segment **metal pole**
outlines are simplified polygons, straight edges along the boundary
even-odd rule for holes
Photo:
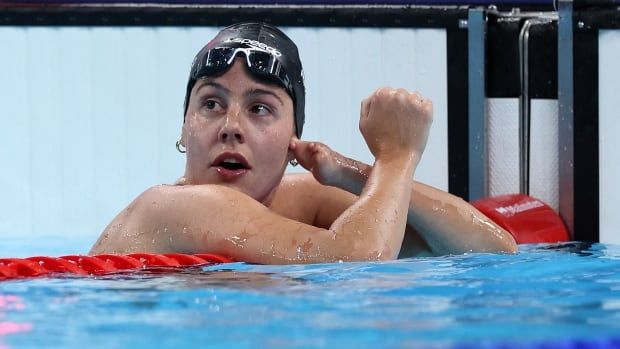
[[[519,100],[519,170],[520,174],[519,183],[519,189],[521,194],[529,195],[529,188],[530,136],[530,109],[529,86],[529,59],[528,55],[529,51],[529,31],[533,23],[534,19],[527,19],[520,32],[519,39],[520,67],[520,76],[521,94]]]
[[[520,76],[521,94],[519,100],[519,144],[520,148],[519,159],[520,181],[519,189],[521,194],[529,195],[530,171],[530,135],[531,111],[529,89],[529,40],[531,28],[536,25],[542,25],[550,23],[555,20],[555,16],[542,16],[544,17],[532,18],[526,20],[520,32],[519,39],[520,69]]]
[[[487,196],[488,190],[487,139],[487,122],[485,84],[486,18],[485,9],[470,9],[468,15],[468,72],[469,108],[468,112],[469,118],[468,134],[469,138],[469,200],[475,200]]]
[[[569,0],[559,0],[558,48],[558,91],[559,113],[558,135],[559,150],[559,207],[560,215],[570,233],[574,238],[574,174],[573,163],[574,159],[573,106],[573,2]]]

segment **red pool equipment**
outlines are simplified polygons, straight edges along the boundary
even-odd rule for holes
[[[553,209],[540,200],[530,196],[522,194],[511,194],[486,198],[472,202],[472,205],[503,228],[512,234],[517,243],[547,243],[564,242],[570,240],[570,236],[561,219]]]
[[[132,253],[134,254],[120,255],[104,254],[92,256],[76,255],[63,256],[58,258],[41,256],[22,258],[0,258],[0,280],[25,277],[44,276],[50,274],[66,273],[78,275],[100,275],[150,267],[180,267],[206,265],[233,262],[232,258],[211,254],[196,254],[192,255],[172,253],[164,254]]]

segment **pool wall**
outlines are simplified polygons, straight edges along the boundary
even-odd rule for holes
[[[31,27],[1,26],[0,39],[6,49],[0,57],[2,112],[5,122],[0,131],[4,164],[2,178],[8,199],[0,203],[0,234],[58,234],[71,235],[91,234],[94,238],[116,214],[144,189],[156,184],[174,182],[184,171],[184,157],[175,150],[174,143],[179,137],[182,120],[182,105],[189,66],[194,55],[216,32],[218,27]],[[415,176],[419,180],[448,190],[446,92],[446,34],[441,29],[285,28],[283,28],[299,46],[307,82],[306,123],[303,138],[322,141],[346,155],[372,164],[372,158],[358,130],[359,106],[362,99],[380,86],[396,86],[420,91],[434,101],[435,119],[426,154]]]
[[[321,140],[345,154],[367,162],[373,161],[357,129],[359,101],[380,85],[394,85],[420,91],[435,102],[435,121],[427,150],[415,178],[468,199],[523,191],[523,167],[530,173],[525,189],[560,212],[574,239],[620,243],[620,236],[614,229],[620,221],[614,210],[620,197],[620,166],[614,155],[618,142],[614,100],[618,100],[616,60],[620,52],[617,13],[613,8],[592,10],[581,5],[575,10],[560,0],[558,13],[551,2],[499,2],[499,8],[470,3],[446,1],[408,2],[394,1],[392,5],[332,5],[326,1],[292,5],[222,6],[212,1],[192,1],[192,5],[130,7],[101,5],[90,7],[0,7],[0,40],[4,47],[0,62],[3,126],[0,130],[3,176],[8,199],[0,204],[0,234],[96,236],[116,213],[147,186],[174,181],[183,171],[184,158],[173,149],[179,134],[184,86],[192,55],[221,27],[234,21],[262,19],[281,26],[298,43],[304,64],[308,94],[304,138]],[[519,36],[528,20],[537,21],[530,34],[528,93],[522,81]],[[530,113],[529,165],[522,167],[523,144],[519,144],[519,123],[525,109]]]
[[[620,146],[620,125],[618,109],[619,96],[618,87],[620,80],[620,68],[618,64],[620,56],[620,29],[608,29],[599,31],[598,38],[599,42],[598,61],[599,69],[598,73],[599,83],[599,110],[598,121],[599,153],[598,157],[599,161],[599,203],[600,241],[611,243],[620,243],[620,233],[618,229],[620,225],[620,216],[617,211],[620,206],[620,185],[618,181],[620,177],[620,156],[619,152]]]

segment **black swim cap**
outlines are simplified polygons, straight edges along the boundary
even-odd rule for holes
[[[276,69],[261,66],[265,71],[258,72],[248,66],[248,71],[258,78],[263,80],[266,78],[281,85],[288,93],[293,101],[296,132],[297,137],[301,137],[305,118],[304,108],[305,104],[305,91],[303,71],[297,47],[293,41],[279,29],[266,23],[239,23],[225,28],[218,33],[216,37],[200,50],[193,61],[187,86],[184,107],[184,121],[188,106],[191,90],[198,79],[209,76],[220,74],[229,69],[232,64],[226,64],[223,69],[216,70],[207,68],[211,59],[209,55],[211,50],[219,48],[246,48],[268,53],[278,63]],[[217,65],[222,66],[222,61],[215,61]]]

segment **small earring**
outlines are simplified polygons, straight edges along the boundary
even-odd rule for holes
[[[182,153],[186,153],[186,147],[181,143],[181,139],[180,139],[176,141],[176,148],[178,152]]]
[[[298,159],[293,159],[289,161],[289,163],[290,165],[295,167],[296,166],[299,164],[297,160]]]

